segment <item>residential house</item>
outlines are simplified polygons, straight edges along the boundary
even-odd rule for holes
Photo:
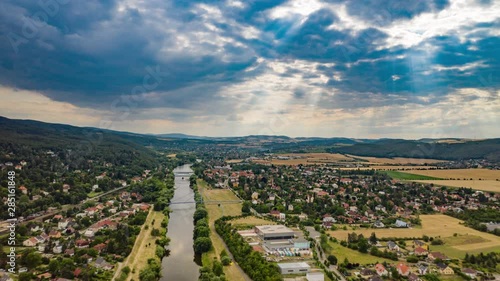
[[[336,223],[336,219],[331,216],[332,215],[326,214],[323,217],[322,224],[324,228],[329,229],[330,229],[333,224]]]
[[[102,257],[98,257],[95,262],[94,265],[95,267],[107,270],[112,270],[114,266],[111,264],[105,261]]]
[[[390,251],[394,251],[398,252],[400,251],[400,247],[394,242],[392,241],[388,241],[387,243],[387,247]]]
[[[384,228],[385,226],[385,224],[384,223],[380,221],[376,221],[373,225],[375,228]]]
[[[375,267],[376,273],[380,276],[387,276],[389,273],[383,264],[379,263],[375,265]]]
[[[409,227],[409,224],[401,220],[396,220],[395,225],[394,223],[395,227],[400,228],[405,228]]]
[[[365,268],[360,271],[360,276],[364,279],[366,279],[372,276],[376,275],[376,271],[375,271],[371,269]]]
[[[89,241],[82,239],[80,239],[76,241],[75,244],[77,248],[88,248],[90,243],[89,242]]]
[[[84,236],[88,238],[92,238],[96,235],[95,234],[94,230],[90,229],[88,229],[84,232]]]
[[[56,230],[53,230],[49,232],[49,237],[52,239],[56,239],[61,238],[61,232],[60,232]]]
[[[442,263],[438,263],[437,266],[439,273],[445,275],[453,275],[454,273],[453,269],[447,265]]]
[[[411,281],[421,281],[421,280],[416,274],[412,273],[411,272],[408,276],[408,280]]]
[[[19,187],[19,189],[22,193],[26,195],[28,193],[28,189],[23,185]]]
[[[405,264],[401,262],[397,264],[396,269],[399,274],[403,276],[408,276],[410,273],[410,268]]]
[[[383,281],[383,279],[379,276],[375,275],[368,279],[368,281]]]
[[[58,222],[58,229],[63,230],[61,229],[65,229],[70,225],[68,224],[72,223],[72,219],[71,218],[68,218],[64,219]]]
[[[61,245],[53,247],[53,249],[52,249],[54,254],[58,254],[62,253],[62,246]]]
[[[418,248],[415,248],[414,253],[417,256],[427,256],[428,254],[428,250],[424,248],[420,247],[416,247]]]
[[[429,260],[434,261],[438,259],[442,260],[444,261],[450,259],[447,256],[440,252],[432,252],[428,254],[428,256]]]
[[[64,253],[66,255],[70,257],[74,256],[75,252],[75,250],[73,249],[66,249]]]
[[[421,265],[418,267],[418,271],[419,275],[424,275],[428,273],[428,269],[429,267],[425,265]]]
[[[414,248],[420,247],[424,249],[429,250],[429,245],[422,241],[418,240],[414,240],[413,242],[414,244]]]
[[[70,189],[70,185],[68,184],[64,184],[63,187],[63,192],[68,193]]]
[[[92,248],[98,251],[98,253],[101,253],[105,248],[106,250],[107,245],[105,243],[101,243],[96,245]]]
[[[469,278],[474,279],[477,277],[477,271],[473,269],[469,268],[463,268],[462,271],[462,273],[469,277]]]
[[[32,237],[28,239],[23,242],[23,245],[26,247],[32,247],[36,246],[39,242],[35,237]]]

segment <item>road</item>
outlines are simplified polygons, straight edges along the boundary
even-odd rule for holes
[[[318,259],[319,259],[321,263],[325,264],[326,259],[327,261],[327,256],[324,252],[320,245],[320,237],[321,233],[315,230],[314,227],[306,227],[306,229],[309,233],[309,236],[316,240],[316,244],[316,249],[315,249],[318,254]],[[338,278],[339,276],[341,281],[347,281],[343,275],[339,272],[335,266],[330,265],[328,269],[329,270],[333,272]]]

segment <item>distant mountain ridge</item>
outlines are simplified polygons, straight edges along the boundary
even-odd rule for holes
[[[144,146],[164,147],[171,145],[197,145],[197,143],[241,144],[254,146],[270,152],[300,152],[323,151],[363,156],[386,157],[403,157],[430,158],[448,160],[473,159],[486,159],[494,161],[500,161],[500,138],[480,140],[474,140],[458,138],[445,138],[439,139],[424,138],[417,140],[395,139],[363,139],[340,137],[327,138],[323,137],[291,137],[280,135],[254,135],[235,137],[215,137],[197,136],[179,133],[161,134],[157,135],[115,131],[90,127],[79,127],[62,124],[54,124],[31,120],[21,120],[5,118],[0,116],[0,144],[11,143],[36,147],[52,146],[56,145],[71,147],[80,142],[88,142],[102,137],[103,141],[95,143],[99,146],[112,148],[119,143],[121,149],[139,151],[145,155],[151,154]]]

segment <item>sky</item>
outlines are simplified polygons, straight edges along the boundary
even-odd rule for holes
[[[35,120],[142,133],[181,133],[209,136],[237,136],[255,134],[301,136],[416,139],[449,137],[484,138],[500,137],[500,1],[476,0],[429,0],[411,1],[389,0],[353,1],[343,0],[208,0],[198,1],[148,0],[96,1],[44,0],[4,0],[0,4],[0,115],[10,118]]]

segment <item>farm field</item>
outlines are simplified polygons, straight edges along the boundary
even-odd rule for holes
[[[477,180],[481,179],[482,180],[500,180],[500,170],[480,169],[442,169],[438,170],[419,170],[405,171],[408,173],[427,176],[440,178],[445,179],[456,179],[454,180],[462,179],[471,180],[469,179]]]
[[[404,158],[400,157],[390,158],[368,157],[359,156],[353,155],[346,155],[352,158],[360,159],[366,161],[365,164],[414,164],[418,165],[439,163],[446,162],[448,162],[445,160],[430,159],[412,158]]]
[[[259,225],[272,225],[276,224],[275,222],[267,220],[253,216],[249,216],[249,217],[234,219],[230,221],[232,225],[234,225],[240,227],[244,227],[246,226],[251,227]]]
[[[204,204],[208,212],[209,226],[211,231],[210,234],[210,239],[212,240],[213,248],[210,252],[203,254],[202,260],[204,265],[210,264],[214,258],[219,258],[221,251],[225,249],[223,240],[216,233],[214,225],[215,220],[223,216],[230,215],[236,216],[241,215],[241,210],[242,204],[227,204],[221,203],[220,207],[216,204]],[[230,200],[238,200],[238,199],[231,190],[225,189],[211,189],[205,181],[198,179],[197,182],[198,189],[203,198],[204,201],[221,200],[221,201]],[[241,280],[245,280],[236,266],[234,264],[229,266],[224,266],[224,272],[228,280],[233,280],[237,281]]]
[[[319,164],[336,163],[349,164],[362,164],[366,165],[369,164],[374,166],[381,165],[420,165],[438,163],[447,161],[432,159],[400,158],[388,158],[366,157],[351,155],[345,155],[337,153],[293,153],[291,154],[283,154],[275,155],[273,160],[254,160],[255,163],[280,165]],[[279,156],[284,157],[289,157],[292,159],[275,159]]]
[[[500,192],[500,181],[492,180],[412,180],[412,181],[429,184],[433,184],[439,186],[458,187],[462,187],[471,188],[475,190],[479,190],[491,192]]]
[[[358,170],[356,169],[365,170],[372,170],[370,169],[379,170],[391,170],[404,171],[409,170],[426,169],[436,169],[437,167],[438,166],[434,166],[410,165],[397,165],[393,164],[395,165],[371,165],[368,167],[351,167],[339,168],[342,170]]]
[[[440,180],[440,178],[433,177],[429,176],[414,174],[405,172],[395,171],[384,171],[387,175],[394,179],[407,180]]]
[[[342,162],[356,162],[353,158],[340,154],[322,153],[306,153],[302,154],[283,154],[273,156],[275,157],[289,157],[294,159],[277,159],[275,158],[271,160],[254,160],[255,163],[267,164],[282,165],[317,164],[335,163]]]
[[[354,262],[362,264],[374,264],[379,262],[381,263],[385,261],[390,264],[391,263],[397,263],[391,260],[380,257],[373,256],[369,254],[364,254],[359,252],[340,245],[340,244],[329,241],[328,243],[332,248],[330,252],[324,254],[334,254],[337,258],[339,263],[343,262],[346,257],[350,262]]]
[[[466,252],[472,253],[496,251],[500,251],[500,237],[491,234],[478,231],[464,226],[460,224],[460,220],[444,215],[421,215],[420,218],[422,221],[422,228],[385,229],[371,229],[345,230],[327,231],[331,236],[341,240],[346,240],[348,233],[356,232],[358,234],[362,234],[366,237],[370,236],[372,232],[376,233],[377,237],[396,237],[400,238],[409,237],[421,237],[425,235],[432,237],[440,237],[447,240],[455,238],[455,243],[447,244],[440,246],[431,246],[431,250],[442,250],[445,254],[456,257],[464,257]],[[468,241],[465,243],[456,242],[458,238],[452,237],[456,233],[462,236],[470,235],[472,239],[460,237],[464,241]]]

